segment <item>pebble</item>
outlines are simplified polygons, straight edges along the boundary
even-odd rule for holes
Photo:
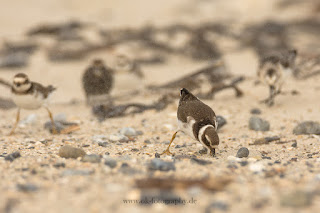
[[[17,184],[16,186],[19,191],[26,192],[34,192],[39,190],[39,187],[37,185],[29,183],[25,184]]]
[[[126,136],[122,134],[118,133],[119,134],[113,134],[109,136],[109,140],[113,141],[114,142],[125,142],[129,141],[129,138]]]
[[[106,158],[104,164],[110,167],[111,168],[115,168],[117,165],[117,161],[115,159],[111,158],[107,157],[109,158]]]
[[[297,141],[294,142],[294,144],[293,142],[291,146],[295,148],[297,147]]]
[[[156,152],[155,154],[155,158],[160,158],[160,154]]]
[[[250,113],[252,114],[256,114],[257,115],[262,113],[260,109],[256,108],[252,108],[254,109],[251,109]]]
[[[260,131],[268,131],[270,130],[270,126],[269,122],[258,117],[257,117],[254,116],[250,118],[249,123],[249,127],[251,130]]]
[[[129,127],[125,127],[125,128],[120,129],[119,133],[128,137],[132,137],[137,136],[142,134],[142,133],[141,131],[137,131],[133,128]]]
[[[18,158],[22,156],[21,155],[20,152],[16,151],[17,152],[14,152],[6,156],[5,155],[5,160],[8,161],[12,162],[13,161]]]
[[[107,141],[108,137],[104,135],[96,135],[92,136],[92,141],[93,143],[97,143],[98,144],[103,143]]]
[[[19,126],[29,125],[30,124],[32,125],[36,123],[37,119],[37,115],[35,114],[31,114],[24,119],[19,122]]]
[[[80,148],[73,147],[69,145],[66,145],[64,146],[59,149],[59,153],[57,154],[61,157],[66,158],[75,158],[82,157],[86,154],[84,150]]]
[[[298,190],[282,196],[280,199],[281,206],[297,208],[302,207],[306,207],[311,205],[313,200],[313,198],[312,194],[304,191]]]
[[[55,163],[53,166],[56,168],[65,168],[65,163],[61,162],[62,163]]]
[[[216,120],[218,124],[218,129],[222,128],[226,123],[227,125],[227,120],[223,117],[219,115],[217,117],[216,115]]]
[[[58,133],[62,131],[64,128],[65,130],[65,125],[63,124],[59,121],[54,121],[55,127]],[[51,121],[47,121],[44,125],[44,128],[47,129],[52,133],[52,129],[53,129],[52,123]]]
[[[201,165],[205,165],[212,164],[212,162],[210,161],[200,159],[193,157],[190,159],[190,162],[195,163]]]
[[[153,158],[155,159],[152,159],[148,166],[148,169],[151,170],[156,170],[165,171],[176,170],[175,166],[173,162],[167,162],[162,160],[158,158]]]
[[[84,169],[82,170],[68,169],[62,172],[62,176],[75,176],[77,175],[82,176],[86,176],[90,175],[94,173],[94,170]]]
[[[255,162],[257,163],[253,163],[249,165],[249,169],[253,172],[255,173],[259,173],[263,172],[265,167],[264,166],[261,162]]]
[[[96,154],[91,154],[83,156],[82,161],[83,162],[98,163],[100,163],[101,159],[101,156],[100,156]]]
[[[236,157],[241,158],[245,158],[249,156],[249,150],[245,147],[241,147],[238,151],[236,155]]]
[[[299,123],[293,130],[293,134],[299,135],[306,134],[313,134],[320,135],[320,123],[312,121],[304,121],[306,122]]]
[[[205,212],[206,213],[216,212],[217,210],[220,211],[228,211],[229,209],[229,205],[226,203],[222,201],[215,201],[213,202],[206,207]]]

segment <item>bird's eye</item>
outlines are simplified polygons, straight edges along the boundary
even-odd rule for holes
[[[20,87],[21,83],[16,83],[16,86],[19,87]]]

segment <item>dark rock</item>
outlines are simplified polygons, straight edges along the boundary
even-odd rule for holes
[[[162,160],[158,158],[153,158],[155,159],[152,159],[148,166],[149,171],[150,170],[154,170],[167,171],[174,170],[176,169],[174,163],[172,162],[167,162]]]
[[[273,163],[277,164],[281,164],[281,161],[279,160],[277,160]]]
[[[241,147],[238,151],[236,155],[236,157],[240,158],[244,158],[249,156],[249,150],[245,147]]]
[[[39,190],[39,187],[36,185],[28,183],[29,184],[17,184],[17,188],[19,191],[26,192],[34,192]]]
[[[160,158],[160,154],[159,153],[155,153],[155,158]]]
[[[91,155],[87,155],[83,156],[82,161],[83,162],[98,163],[100,163],[101,159],[101,156],[96,154],[89,154]]]
[[[312,121],[304,121],[306,122],[299,123],[293,130],[293,134],[299,135],[304,134],[315,134],[320,135],[320,123]]]
[[[114,159],[110,158],[106,158],[105,161],[105,163],[103,163],[111,168],[115,168],[117,165],[117,161]]]
[[[103,147],[107,147],[108,146],[108,142],[98,142],[98,145]]]
[[[66,146],[61,147],[58,154],[60,157],[67,158],[75,158],[82,157],[86,154],[84,150],[80,148],[73,147],[69,145],[64,145]]]
[[[62,172],[62,176],[86,176],[90,175],[94,173],[94,170],[84,169],[82,170],[68,169]]]
[[[10,161],[11,162],[20,157],[21,157],[20,152],[16,151],[17,152],[14,152],[6,156],[5,155],[5,160]]]
[[[252,108],[254,109],[251,109],[250,113],[253,114],[257,114],[255,115],[261,114],[261,110],[257,108]]]
[[[140,151],[138,150],[140,149],[134,148],[132,149],[131,150],[131,151],[136,152]]]
[[[63,163],[55,163],[53,166],[56,168],[65,168],[65,163],[61,162]]]
[[[297,141],[293,142],[291,146],[295,148],[297,147]]]
[[[249,127],[251,130],[260,131],[268,131],[270,130],[270,126],[269,122],[258,117],[257,117],[254,116],[250,118],[249,123]]]
[[[190,159],[190,162],[195,163],[201,165],[205,165],[212,164],[212,162],[210,161],[200,159],[193,157]]]
[[[223,126],[227,124],[227,120],[223,117],[219,115],[217,117],[216,115],[216,120],[218,124],[218,129],[222,128]]]
[[[248,161],[241,161],[238,163],[242,166],[247,166],[248,165]]]
[[[186,144],[182,144],[184,145],[176,145],[175,147],[176,149],[186,147]]]

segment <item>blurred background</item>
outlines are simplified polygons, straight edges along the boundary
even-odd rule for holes
[[[71,0],[30,0],[26,1],[2,1],[0,11],[0,36],[1,40],[0,49],[0,78],[10,81],[17,72],[25,72],[34,80],[46,84],[52,84],[59,88],[55,94],[53,102],[65,103],[71,100],[85,100],[81,86],[81,76],[94,58],[100,58],[104,60],[106,65],[116,69],[119,62],[119,55],[124,55],[138,66],[138,71],[133,69],[124,71],[116,70],[115,85],[112,94],[117,95],[133,89],[142,89],[149,85],[161,84],[176,79],[201,67],[217,59],[223,59],[231,73],[239,75],[245,75],[254,78],[257,69],[259,58],[272,51],[281,51],[296,48],[301,55],[316,56],[320,53],[320,45],[318,39],[320,32],[320,2],[316,0],[178,0],[149,1],[145,0],[128,1],[122,0],[93,0],[89,1]],[[3,96],[9,96],[9,91],[1,89]]]

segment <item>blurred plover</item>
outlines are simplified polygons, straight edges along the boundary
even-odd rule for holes
[[[285,80],[288,76],[288,74],[292,74],[294,71],[295,62],[297,51],[295,50],[291,50],[281,55],[273,55],[266,57],[261,60],[259,68],[257,74],[261,82],[269,86],[269,96],[266,100],[262,101],[271,107],[274,103],[274,99],[276,95],[280,94],[282,86]]]
[[[182,131],[188,135],[192,138],[202,143],[205,149],[199,151],[202,154],[207,153],[208,149],[210,150],[210,155],[215,156],[215,150],[219,144],[219,138],[217,132],[217,125],[216,116],[213,110],[209,106],[205,104],[186,89],[184,87],[180,92],[180,99],[177,114],[179,130],[175,132],[172,138],[168,147],[162,154],[172,154],[169,150],[171,144],[179,131]]]
[[[104,65],[103,61],[99,59],[95,59],[89,67],[87,68],[82,77],[83,88],[85,92],[87,100],[87,103],[90,104],[95,105],[104,103],[109,100],[109,93],[113,86],[114,81],[113,76],[113,70],[110,68]]]
[[[53,133],[55,134],[57,133],[53,119],[52,114],[47,105],[47,101],[50,95],[55,89],[54,87],[50,85],[46,87],[36,82],[30,81],[27,75],[23,73],[19,73],[14,76],[13,81],[12,89],[11,90],[13,102],[17,105],[18,109],[16,121],[10,133],[11,136],[14,132],[20,119],[20,109],[35,110],[44,107],[47,111],[51,120],[53,128]]]

